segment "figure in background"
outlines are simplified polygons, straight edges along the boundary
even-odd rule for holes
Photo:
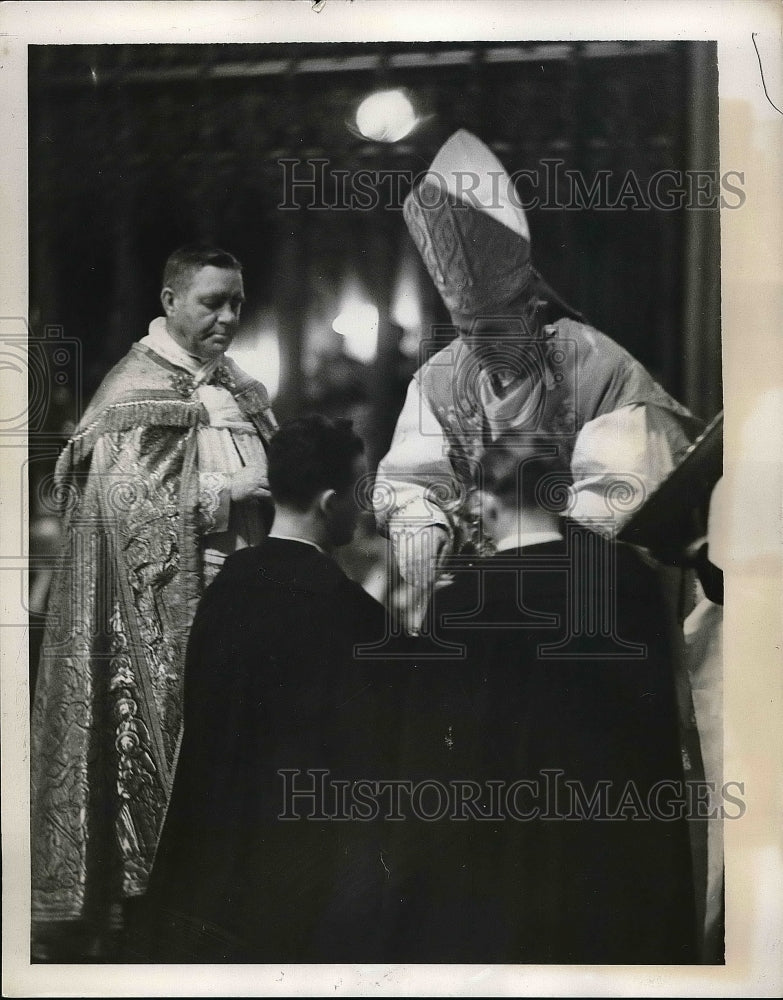
[[[723,574],[718,563],[720,542],[717,536],[721,514],[723,480],[719,480],[713,491],[709,511],[707,536],[695,542],[692,547],[704,595],[683,624],[687,648],[687,661],[704,776],[712,789],[711,798],[717,810],[715,815],[707,820],[706,841],[706,882],[704,892],[704,913],[702,957],[705,964],[718,964],[724,961],[725,949],[724,854],[723,820],[719,812],[723,804],[719,797],[724,782],[723,753]]]
[[[376,510],[380,529],[391,538],[402,574],[411,586],[407,616],[409,628],[419,625],[441,562],[448,553],[484,548],[473,500],[480,477],[478,455],[483,447],[511,431],[522,441],[533,432],[549,436],[573,475],[571,517],[607,532],[617,529],[671,470],[697,431],[697,421],[661,388],[629,353],[586,323],[556,296],[532,265],[529,227],[511,180],[490,150],[472,134],[460,129],[442,146],[423,181],[407,196],[403,210],[406,223],[459,335],[425,362],[412,378],[390,449],[379,465]],[[545,323],[545,306],[550,308],[554,322]]]
[[[708,804],[690,820],[696,902],[700,928],[701,960],[709,965],[724,961],[723,926],[723,692],[722,633],[724,590],[722,565],[725,560],[726,505],[723,478],[723,413],[713,419],[676,468],[621,531],[620,539],[645,548],[659,563],[694,573],[697,602],[683,624],[684,656],[696,730],[684,731],[684,744],[690,780],[705,780]],[[754,508],[755,520],[763,522],[763,503]]]
[[[496,550],[493,557],[451,560],[452,584],[436,589],[431,608],[433,637],[457,650],[449,660],[419,660],[400,730],[404,772],[413,780],[461,788],[461,821],[421,823],[416,843],[421,855],[399,892],[407,911],[398,960],[497,963],[688,963],[696,961],[693,883],[671,650],[661,623],[665,611],[656,574],[630,549],[563,516],[569,476],[546,444],[521,447],[513,436],[506,445],[502,437],[482,455],[483,482],[479,502],[483,525]]]
[[[56,482],[62,496],[65,545],[61,565],[53,578],[31,725],[31,828],[33,937],[40,958],[76,960],[97,949],[120,902],[145,891],[171,789],[182,725],[183,672],[187,637],[198,600],[229,552],[264,539],[270,519],[266,447],[276,427],[266,390],[224,355],[236,333],[244,296],[241,264],[229,253],[212,247],[185,247],[171,254],[165,266],[161,299],[165,315],[152,321],[148,332],[108,374],[56,464]]]

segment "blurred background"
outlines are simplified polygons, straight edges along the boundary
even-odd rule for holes
[[[642,192],[659,171],[718,171],[717,58],[714,43],[643,42],[454,44],[450,43],[29,46],[29,166],[30,324],[43,360],[30,374],[48,385],[47,402],[31,426],[30,478],[33,644],[45,605],[48,554],[56,550],[57,526],[51,494],[51,471],[57,454],[103,376],[158,315],[162,265],[172,249],[185,242],[207,240],[231,251],[243,261],[247,302],[231,356],[268,386],[279,419],[309,410],[354,417],[375,465],[387,448],[422,339],[449,338],[448,317],[406,231],[400,208],[413,178],[425,171],[439,145],[458,127],[473,131],[495,151],[507,170],[551,171],[554,160],[562,161],[559,184],[548,189],[550,204],[529,209],[534,261],[553,287],[594,325],[631,351],[666,389],[706,420],[721,408],[719,199],[705,209],[633,207],[633,196],[617,208],[559,209],[571,196],[563,171],[579,171],[588,187],[599,171],[610,171],[612,193],[631,170]],[[381,559],[368,522],[362,543],[344,556],[371,592]],[[379,181],[358,198],[350,183],[361,170]],[[389,90],[396,96],[364,101]],[[311,183],[291,189],[291,178]]]

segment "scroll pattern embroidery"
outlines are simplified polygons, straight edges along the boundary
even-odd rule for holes
[[[208,534],[216,530],[217,515],[221,505],[221,494],[227,487],[229,479],[227,473],[213,472],[202,472],[199,476],[199,527],[204,534]]]
[[[129,584],[132,606],[123,609],[133,617],[140,647],[132,658],[118,610],[112,628],[116,672],[112,690],[117,758],[116,784],[118,797],[115,828],[120,855],[123,892],[128,896],[144,892],[165,812],[167,794],[162,769],[169,773],[181,725],[182,699],[181,651],[178,636],[171,619],[169,606],[178,598],[171,585],[176,585],[180,558],[178,533],[179,517],[178,476],[184,439],[172,451],[170,438],[161,427],[142,429],[133,450],[118,449],[112,464],[117,477],[111,497],[116,529],[120,572]],[[134,662],[147,673],[145,682],[131,669]]]
[[[136,692],[137,686],[119,605],[116,601],[110,622],[111,632],[110,689],[112,697],[115,732],[114,746],[118,756],[116,786],[119,802],[115,823],[115,833],[121,859],[123,891],[131,896],[144,890],[149,872],[149,858],[155,846],[158,826],[162,819],[162,808],[155,806],[157,771],[151,754],[149,730],[140,716]],[[149,810],[135,808],[135,804],[147,801],[153,807]]]
[[[128,495],[127,508],[120,522],[120,535],[126,575],[132,589],[138,622],[168,756],[172,756],[181,719],[181,679],[179,642],[169,625],[165,591],[176,579],[179,569],[179,544],[177,531],[179,520],[177,478],[170,474],[164,475],[155,461],[146,464],[143,476],[136,475]],[[142,458],[154,456],[159,446],[160,429],[146,429],[140,442]]]

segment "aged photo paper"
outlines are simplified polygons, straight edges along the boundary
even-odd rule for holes
[[[783,11],[773,0],[549,0],[236,0],[101,3],[77,1],[0,4],[0,233],[0,707],[2,712],[3,990],[6,996],[300,996],[304,995],[563,996],[779,996],[783,990],[783,498],[783,199]],[[725,581],[722,718],[711,718],[716,734],[722,727],[723,779],[732,786],[723,827],[725,858],[725,963],[679,966],[515,965],[162,965],[50,964],[30,961],[30,768],[31,644],[42,629],[46,527],[33,529],[38,469],[52,463],[63,442],[53,426],[73,428],[104,372],[120,357],[110,346],[92,358],[102,304],[87,299],[102,287],[98,277],[81,304],[78,290],[67,289],[74,314],[46,314],[48,274],[61,290],[79,273],[69,254],[91,254],[91,267],[108,278],[112,267],[82,237],[105,226],[113,252],[123,239],[122,223],[135,211],[130,199],[98,223],[116,192],[97,191],[89,220],[73,209],[59,224],[57,244],[48,241],[47,213],[68,204],[67,193],[46,191],[39,162],[56,172],[46,150],[46,74],[52,66],[63,88],[103,87],[93,65],[73,70],[56,56],[68,46],[103,46],[103,66],[144,75],[150,93],[161,94],[180,70],[199,80],[214,72],[217,46],[232,48],[226,78],[239,73],[238,46],[273,46],[278,66],[255,71],[280,76],[280,94],[258,93],[257,114],[272,100],[278,113],[315,78],[291,73],[282,46],[348,43],[357,67],[380,43],[395,44],[398,66],[414,66],[424,43],[432,43],[444,75],[479,46],[488,66],[514,63],[513,45],[533,69],[567,62],[578,46],[581,60],[633,42],[652,58],[669,58],[671,43],[695,43],[681,62],[689,85],[695,72],[708,82],[674,125],[650,95],[641,99],[666,163],[706,166],[713,148],[719,155],[718,178],[689,176],[683,240],[689,258],[669,267],[681,244],[642,220],[675,206],[644,202],[653,187],[623,189],[637,204],[641,237],[600,230],[595,245],[611,248],[614,274],[606,261],[580,271],[579,293],[611,303],[617,328],[639,326],[629,347],[661,380],[678,379],[679,397],[708,419],[724,409],[721,510],[711,525]],[[134,236],[162,261],[171,248],[155,244],[161,232],[185,239],[162,182],[150,196],[160,199],[160,227]],[[132,148],[128,136],[76,118],[50,123],[60,138],[94,129],[105,141],[96,158]],[[118,296],[133,322],[148,321],[149,277],[124,274]],[[285,363],[308,364],[283,350],[253,375],[304,401],[307,387],[285,385]],[[110,47],[169,46],[169,76],[152,60],[116,66]],[[563,115],[565,133],[582,135],[580,87],[604,85],[588,73],[565,82],[572,103]],[[545,249],[566,289],[575,263],[553,221]],[[255,139],[247,144],[259,158],[259,185],[294,175],[262,159],[282,156]],[[191,132],[194,157],[203,143],[233,143],[234,111],[226,102],[222,132]],[[618,122],[633,121],[632,91],[618,86],[601,97]],[[225,215],[251,230],[262,213],[232,202],[230,168],[226,168]],[[673,286],[650,288],[678,266],[689,277],[683,309]],[[421,83],[429,102],[420,119],[438,121],[437,76]],[[289,294],[278,323],[309,322],[295,296]],[[260,227],[245,275],[263,261],[269,237]],[[310,236],[310,255],[331,255],[326,227]],[[485,111],[500,136],[511,105],[500,102]],[[495,93],[489,85],[463,97],[472,114]],[[277,278],[267,268],[257,299],[273,300]],[[302,132],[302,160],[317,153],[322,137]],[[355,131],[356,94],[347,87],[345,126]],[[257,304],[250,316],[265,338],[271,321]],[[720,253],[719,317],[710,289]],[[702,223],[720,200],[720,233]],[[47,341],[42,352],[27,348],[30,328]],[[107,335],[121,336],[126,316],[113,315]],[[394,240],[407,247],[400,202]],[[198,47],[212,46],[207,70],[195,58]],[[139,247],[124,246],[116,260],[132,263]],[[280,268],[297,265],[276,248]],[[369,242],[375,268],[384,253]],[[644,343],[645,322],[659,339]],[[173,156],[153,169],[172,170]],[[544,212],[531,225],[536,239]],[[299,198],[295,185],[281,196]],[[583,225],[585,245],[595,235]]]

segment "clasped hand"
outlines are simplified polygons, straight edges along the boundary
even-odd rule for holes
[[[270,496],[266,475],[257,467],[249,466],[241,469],[234,473],[230,482],[231,500],[235,502],[250,499],[259,499]]]

